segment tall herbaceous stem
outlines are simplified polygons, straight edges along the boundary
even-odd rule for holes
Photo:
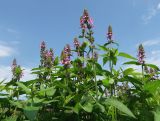
[[[142,71],[142,82],[144,82],[144,65],[142,63],[141,67]]]
[[[95,65],[96,61],[96,60],[94,56],[94,50],[92,46],[92,52],[91,50],[92,53],[93,65],[94,77],[95,83],[96,97],[97,101],[98,99],[98,90],[97,81],[96,74],[97,76],[96,71],[96,63]]]
[[[109,53],[110,58],[109,61],[109,68],[112,75],[113,65],[111,58],[113,58],[110,56],[112,56],[111,52],[112,54],[111,50],[112,52],[111,44],[110,42]],[[111,89],[111,98],[113,95],[113,88],[114,90],[113,86],[114,88],[114,84],[115,83],[111,84],[110,89],[111,87],[110,91]]]
[[[33,91],[34,93],[33,87],[34,85],[32,83],[31,92],[31,106],[33,106],[34,100],[33,101],[34,95]]]
[[[113,40],[112,39],[112,28],[109,24],[107,36],[109,45],[109,59],[110,57],[109,62],[109,66],[111,74],[112,74],[113,68],[113,63],[112,56],[114,56],[112,50],[113,52],[112,44]],[[116,107],[113,107],[112,112],[112,121],[117,121],[117,114]],[[114,84],[111,84],[110,88],[111,90],[111,97],[115,95],[115,82],[112,83]]]
[[[98,89],[97,84],[96,71],[96,67],[94,63],[94,71],[95,83],[96,95],[96,99],[98,99]]]

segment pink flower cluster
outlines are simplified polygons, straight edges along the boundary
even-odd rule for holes
[[[44,41],[43,40],[40,46],[42,52],[43,51],[44,51],[46,47],[46,45]]]
[[[145,55],[145,52],[142,44],[140,44],[138,50],[138,61],[140,64],[144,64],[145,60],[144,62]]]
[[[77,38],[74,38],[74,44],[75,48],[79,48],[80,46],[80,44]]]
[[[84,10],[83,14],[80,18],[80,24],[81,28],[85,30],[86,28],[90,29],[94,27],[93,24],[93,20],[89,15],[87,10]]]
[[[64,65],[70,65],[71,61],[70,59],[71,53],[70,45],[67,44],[64,48],[64,49],[61,54],[61,63]]]
[[[19,79],[22,78],[23,74],[22,70],[20,66],[21,65],[17,65],[17,62],[15,58],[12,63],[11,69],[12,71],[12,79],[16,80],[17,81],[21,80]]]
[[[77,55],[80,56],[80,45],[81,47],[80,43],[77,38],[74,38],[74,43],[73,41],[74,45],[75,49],[76,49]]]
[[[110,42],[112,39],[112,28],[109,24],[108,30],[107,37]]]
[[[41,60],[41,66],[44,67],[48,67],[48,68],[52,66],[54,59],[54,54],[52,49],[48,50],[46,50],[46,45],[44,41],[43,40],[40,46],[41,48],[40,54]]]

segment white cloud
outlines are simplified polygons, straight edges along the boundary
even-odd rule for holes
[[[160,39],[152,39],[154,40],[149,40],[142,42],[143,47],[144,46],[147,46],[160,45]]]
[[[149,9],[147,14],[143,15],[142,18],[145,24],[149,23],[149,22],[153,17],[157,15],[160,10],[160,3],[157,4],[157,5]]]
[[[5,45],[0,44],[0,57],[4,57],[12,55],[14,52],[15,54],[15,51],[12,47]]]
[[[7,32],[15,34],[16,34],[20,33],[14,29],[10,28],[5,29],[7,30]]]
[[[0,66],[0,81],[4,80],[8,80],[11,79],[11,71],[9,66]]]
[[[12,67],[6,66],[0,66],[0,81],[5,80],[5,82],[6,82],[10,81],[12,77],[11,68]],[[25,81],[30,80],[35,78],[36,76],[31,74],[31,68],[26,67],[22,67],[23,70],[24,68],[23,73],[23,78],[22,76],[21,81]]]
[[[160,2],[157,7],[158,11],[160,8]]]
[[[160,50],[155,50],[151,51],[151,54],[156,55],[160,55]]]
[[[158,66],[160,69],[160,58],[159,57],[155,57],[153,56],[147,59],[146,60],[147,63],[154,64]]]
[[[23,76],[21,80],[24,81],[26,81],[31,80],[36,78],[36,75],[31,74],[31,68],[25,67],[21,67],[24,69],[23,72]]]

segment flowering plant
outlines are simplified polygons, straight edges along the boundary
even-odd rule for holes
[[[32,69],[32,74],[37,76],[35,79],[24,82],[20,80],[23,75],[23,69],[17,63],[16,59],[14,59],[11,70],[12,72],[12,77],[11,81],[6,83],[2,82],[0,84],[0,120],[7,121],[67,121],[71,120],[76,121],[154,121],[158,121],[160,112],[160,100],[159,95],[160,89],[159,68],[155,65],[144,62],[145,53],[142,43],[138,49],[138,57],[136,58],[124,52],[119,52],[117,47],[118,45],[114,39],[113,41],[113,33],[111,25],[108,27],[106,43],[103,45],[99,45],[95,44],[95,41],[93,29],[94,28],[93,21],[87,10],[84,10],[83,14],[80,18],[80,26],[82,31],[79,37],[73,39],[74,48],[67,43],[63,50],[60,57],[56,57],[53,49],[47,49],[46,43],[43,40],[40,46],[40,63],[38,67]],[[142,67],[141,72],[137,71],[133,68],[122,68],[122,66],[116,67],[121,56],[122,57],[129,60],[122,65],[132,65]],[[116,45],[115,47],[111,45]]]

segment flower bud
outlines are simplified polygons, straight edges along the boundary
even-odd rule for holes
[[[110,24],[108,28],[107,38],[110,40],[112,40],[112,28]]]

